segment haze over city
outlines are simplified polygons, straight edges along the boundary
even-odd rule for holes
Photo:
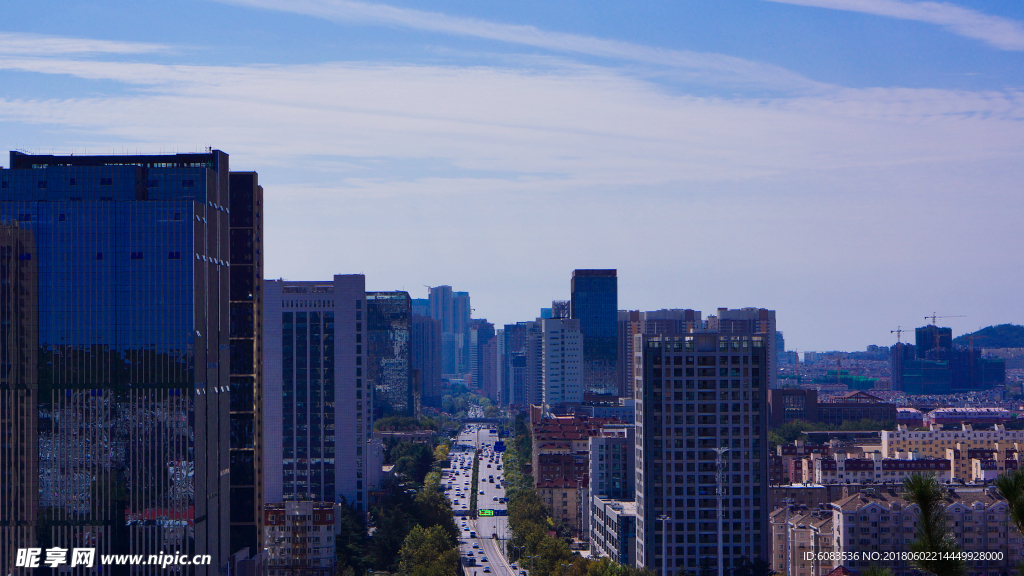
[[[931,313],[965,316],[946,321],[956,335],[992,324],[1024,322],[1019,304],[1022,195],[1024,4],[987,1],[822,0],[619,3],[475,3],[234,0],[169,4],[47,1],[7,5],[0,29],[0,133],[3,147],[38,153],[147,153],[204,151],[208,146],[231,153],[231,170],[257,170],[266,192],[265,277],[305,281],[352,273],[366,274],[368,290],[408,290],[414,298],[427,296],[425,286],[449,285],[472,294],[474,315],[501,324],[533,318],[554,299],[567,299],[573,268],[617,268],[620,309],[761,307],[775,310],[789,349],[856,350],[895,342],[890,329],[920,326]]]

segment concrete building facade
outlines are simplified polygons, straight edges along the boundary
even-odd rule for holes
[[[264,505],[264,530],[261,544],[268,554],[266,564],[267,576],[333,576],[335,563],[335,517],[334,504],[328,502],[291,501]]]
[[[308,501],[346,502],[365,512],[367,508],[367,492],[380,473],[368,465],[366,449],[373,436],[373,392],[367,380],[367,329],[365,279],[363,275],[336,275],[333,280],[320,282],[265,281],[264,359],[266,364],[264,406],[266,422],[264,472],[265,502]]]
[[[770,352],[765,334],[704,332],[682,335],[639,335],[635,337],[637,418],[636,422],[637,565],[659,572],[663,567],[673,573],[723,563],[725,570],[740,565],[742,560],[768,557],[768,484],[766,391],[769,375],[765,372]],[[723,471],[721,542],[718,537],[716,448],[728,448],[722,459]]]
[[[607,557],[624,566],[635,566],[636,558],[636,503],[631,500],[626,501],[604,498],[592,493],[588,513],[590,517],[590,540],[592,555],[599,557]]]

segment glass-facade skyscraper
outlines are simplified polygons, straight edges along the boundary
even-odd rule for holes
[[[366,293],[368,337],[368,380],[373,391],[376,416],[380,417],[393,415],[412,416],[414,412],[412,383],[411,342],[412,317],[410,296],[406,291],[391,292],[370,292]]]
[[[619,392],[617,367],[618,353],[618,314],[616,269],[578,269],[573,272],[571,283],[571,318],[579,320],[583,339],[583,382],[585,391],[603,394],[615,394]]]
[[[230,552],[234,554],[247,546],[252,556],[258,551],[262,526],[262,472],[263,416],[260,404],[263,393],[262,331],[257,329],[263,325],[262,277],[263,273],[263,189],[258,183],[258,175],[254,172],[232,172],[230,176],[230,291],[229,296],[230,318],[230,407],[231,429],[230,444],[231,480],[230,507],[231,537]]]
[[[230,196],[228,155],[217,150],[206,153],[151,156],[42,156],[11,152],[10,169],[0,171],[0,425],[0,572],[9,573],[18,547],[95,547],[98,553],[151,554],[170,552],[212,555],[212,566],[189,567],[192,574],[215,574],[226,564],[229,551],[230,443],[231,439],[229,334],[230,258]],[[133,567],[134,573],[163,572],[158,567]]]

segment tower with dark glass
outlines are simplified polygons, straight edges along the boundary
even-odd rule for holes
[[[617,278],[615,269],[578,269],[573,271],[571,283],[571,318],[579,320],[583,341],[583,379],[584,391],[602,394],[615,394],[619,392],[617,368],[618,354],[618,329]]]
[[[230,402],[233,343],[229,303],[232,299],[231,208],[228,155],[217,150],[206,153],[151,156],[44,156],[11,152],[10,169],[0,170],[0,422],[5,427],[0,446],[0,572],[9,573],[18,547],[95,547],[98,554],[211,554],[212,565],[192,567],[195,574],[216,574],[226,566],[230,548],[233,420]],[[133,573],[161,573],[160,568],[136,566]]]

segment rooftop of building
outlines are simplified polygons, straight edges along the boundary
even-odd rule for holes
[[[856,494],[833,502],[833,506],[845,512],[859,510],[872,503],[880,503],[891,509],[893,504],[897,504],[901,510],[911,505],[908,501],[902,498],[902,490],[895,486],[891,486],[887,488],[865,489]],[[958,503],[969,507],[979,502],[984,504],[986,508],[995,504],[1005,501],[993,487],[981,486],[947,488],[944,500],[947,507]]]
[[[90,167],[125,165],[148,167],[178,167],[182,168],[201,167],[214,167],[210,162],[216,162],[218,155],[227,155],[219,150],[210,149],[206,152],[196,153],[129,155],[41,155],[10,151],[10,169],[36,169],[61,166]]]
[[[619,500],[602,498],[598,496],[594,496],[594,499],[616,510],[619,514],[626,515],[631,515],[635,516],[637,513],[637,504],[635,500]]]

